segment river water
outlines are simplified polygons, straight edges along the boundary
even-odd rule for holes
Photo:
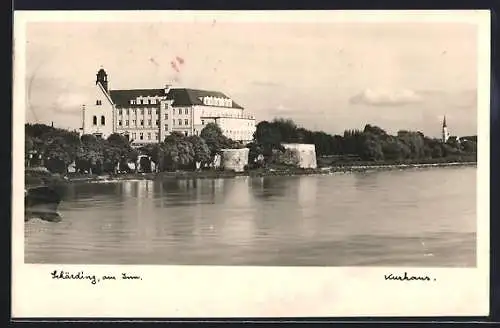
[[[167,264],[226,265],[393,266],[476,267],[476,167],[448,167],[397,171],[373,172],[313,176],[276,177],[153,181],[127,181],[107,183],[78,183],[68,187],[60,206],[62,221],[57,223],[34,220],[25,223],[25,262],[30,263],[92,264]]]

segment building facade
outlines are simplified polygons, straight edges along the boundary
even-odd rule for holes
[[[245,112],[243,107],[238,104],[221,92],[181,88],[172,88],[168,85],[160,89],[109,90],[108,76],[104,69],[100,69],[97,74],[95,92],[90,100],[82,107],[82,134],[92,134],[106,139],[111,133],[117,133],[127,136],[134,146],[138,146],[163,141],[167,135],[175,131],[188,135],[198,135],[207,123],[216,123],[221,129],[225,136],[236,141],[247,142],[251,141],[256,128],[254,116]]]

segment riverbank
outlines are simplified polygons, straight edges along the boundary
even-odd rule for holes
[[[239,176],[261,177],[268,176],[286,176],[309,175],[325,175],[339,173],[350,173],[374,171],[401,170],[445,167],[464,166],[477,166],[477,162],[450,162],[452,163],[414,164],[377,164],[375,163],[367,165],[342,165],[318,168],[314,169],[288,168],[264,168],[254,169],[242,172],[211,170],[201,171],[184,171],[153,173],[136,173],[122,174],[100,175],[71,174],[64,176],[57,175],[52,178],[61,183],[95,182],[93,183],[132,180],[155,180],[178,179],[208,179],[233,178]]]

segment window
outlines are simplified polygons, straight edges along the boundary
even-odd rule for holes
[[[178,112],[179,115],[183,114],[182,113],[182,109],[179,109]]]
[[[151,140],[151,133],[147,133],[148,140]]]
[[[150,99],[148,99],[148,104],[152,104],[152,100]]]
[[[129,126],[129,120],[126,120],[125,125],[128,126]]]
[[[122,109],[119,110],[119,115],[120,115],[124,114],[122,113]]]
[[[148,114],[151,115],[152,114],[152,110],[150,109],[148,109]]]
[[[143,133],[140,133],[140,140],[143,140],[144,138]]]
[[[135,100],[130,100],[130,104],[133,104],[131,105],[135,104]]]
[[[102,105],[102,101],[100,100],[96,100],[96,105]]]
[[[185,119],[184,122],[185,125],[189,125],[189,120],[187,119]]]
[[[97,125],[97,116],[94,115],[93,118],[93,125]]]
[[[188,132],[186,131],[184,132],[185,136],[188,136]]]
[[[129,115],[130,113],[128,108],[126,111],[126,115]]]
[[[195,129],[194,131],[196,135],[199,135],[198,130]]]
[[[156,104],[156,100],[154,97],[151,101],[152,104]]]
[[[182,123],[182,119],[178,119],[178,125],[180,125],[181,127]]]
[[[101,125],[105,125],[105,117],[103,116],[101,116]]]
[[[156,120],[155,125],[158,126],[159,124],[159,120]]]
[[[204,125],[205,123],[205,121],[203,120],[201,120],[201,124]]]
[[[140,123],[141,126],[144,126],[144,120],[141,120]]]
[[[155,133],[155,139],[158,140],[159,140],[159,136],[158,133]]]
[[[118,123],[119,126],[122,126],[122,120],[119,120]]]
[[[168,126],[166,123],[164,127],[166,132],[167,130],[168,132]]]
[[[132,125],[135,126],[136,126],[136,120],[131,121],[133,122]]]
[[[173,120],[172,123],[172,125],[175,125],[175,120]]]
[[[144,109],[141,109],[141,115],[144,115]]]
[[[164,114],[165,121],[166,120],[168,119],[168,114]]]
[[[150,120],[148,120],[148,126],[151,126],[152,121]]]
[[[136,109],[132,109],[132,114],[135,115],[136,113]]]
[[[187,116],[188,112],[188,108],[185,109],[185,113]]]
[[[132,133],[132,139],[136,140],[135,139],[136,137],[136,133]]]

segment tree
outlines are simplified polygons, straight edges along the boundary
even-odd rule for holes
[[[165,138],[165,140],[162,146],[164,157],[165,169],[176,170],[181,167],[187,167],[192,165],[194,158],[195,154],[193,146],[187,139],[187,137],[175,134],[171,134]]]
[[[48,169],[52,172],[63,173],[67,173],[67,169],[69,164],[74,160],[76,156],[76,152],[74,152],[70,145],[67,144],[63,137],[54,137],[49,140],[46,147],[45,151],[46,165]]]
[[[205,164],[209,163],[211,159],[210,154],[211,156],[211,152],[210,149],[203,138],[202,138],[198,136],[194,135],[187,138],[187,139],[191,144],[193,149],[194,155],[194,161],[202,166]]]
[[[222,131],[218,125],[214,123],[209,123],[200,131],[200,137],[204,140],[210,151],[210,154],[212,158],[217,154],[220,153],[221,149],[230,146],[228,138],[223,135]]]
[[[270,160],[273,154],[273,150],[284,150],[283,146],[281,145],[282,139],[281,133],[275,124],[270,123],[266,121],[262,121],[257,124],[255,133],[254,134],[254,139],[261,148],[262,149],[262,153],[266,159],[266,160]]]
[[[103,148],[103,141],[99,139],[92,135],[83,135],[81,138],[81,145],[77,151],[77,170],[81,172],[84,171],[88,171],[91,175],[95,170],[100,171],[102,164],[104,160]]]
[[[296,125],[293,120],[281,118],[277,118],[272,121],[271,125],[278,130],[281,137],[281,141],[288,143],[295,143],[299,141],[299,134]]]
[[[374,160],[376,161],[385,159],[384,158],[384,152],[383,154],[381,143],[377,137],[368,135],[365,139],[363,143],[363,149],[361,153],[359,154],[362,159],[367,160]]]
[[[469,140],[466,139],[461,142],[461,146],[464,152],[469,153],[476,153],[477,151],[477,146],[476,142]]]

